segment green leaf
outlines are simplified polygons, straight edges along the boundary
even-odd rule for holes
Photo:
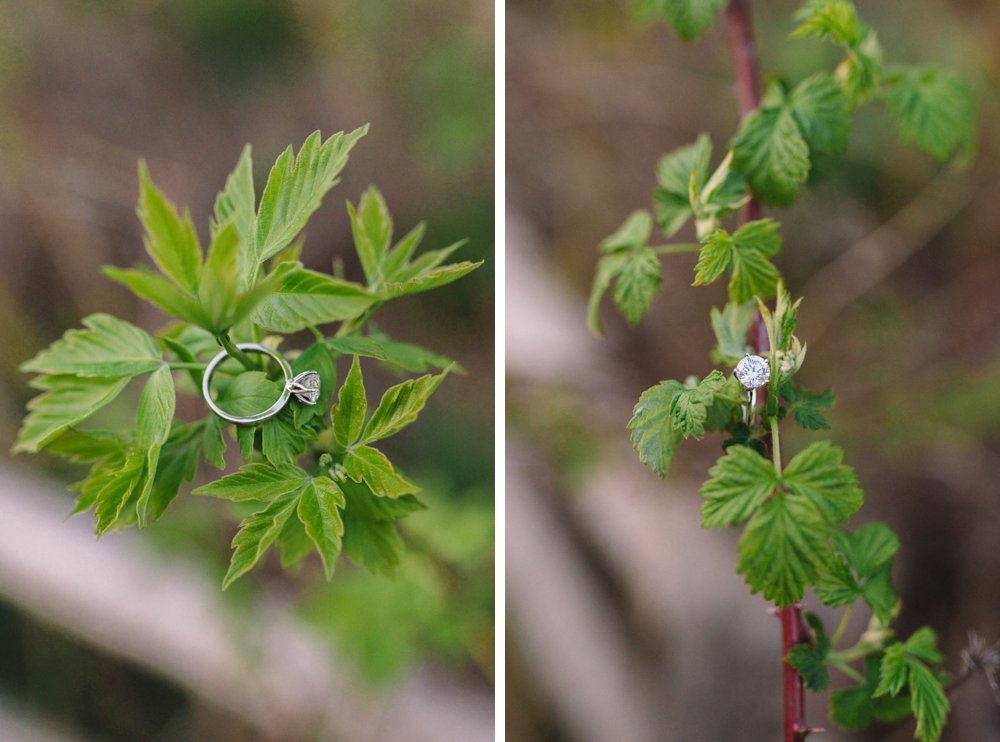
[[[50,346],[20,366],[20,371],[59,375],[71,374],[84,377],[132,377],[149,372],[163,365],[161,353],[152,337],[136,326],[106,314],[93,314],[83,319],[84,330],[70,330]]]
[[[829,389],[822,393],[815,393],[802,389],[797,392],[793,390],[790,381],[781,386],[781,397],[790,403],[789,409],[793,413],[795,421],[801,428],[809,430],[829,429],[829,425],[821,411],[832,408],[834,401],[834,394]],[[791,392],[792,396],[788,396],[785,392]]]
[[[710,408],[715,400],[715,395],[721,393],[727,382],[726,378],[719,370],[715,370],[694,386],[686,386],[678,392],[671,403],[669,413],[673,420],[676,428],[683,437],[703,437]]]
[[[279,156],[271,170],[261,198],[256,221],[256,231],[248,265],[250,271],[256,270],[257,266],[286,247],[304,227],[312,213],[319,207],[323,197],[338,181],[337,177],[347,161],[349,153],[357,141],[368,132],[366,125],[348,134],[338,132],[321,143],[321,132],[315,132],[308,137],[296,156],[290,146]]]
[[[101,271],[106,277],[127,287],[137,296],[151,303],[169,315],[197,325],[208,324],[207,316],[196,301],[188,294],[160,275],[142,267],[131,269],[122,269],[112,266],[104,266]]]
[[[890,646],[886,649],[881,666],[879,683],[873,695],[876,697],[888,694],[893,696],[897,695],[904,686],[908,673],[908,664],[906,660],[905,644],[898,643]]]
[[[389,437],[414,421],[430,396],[437,388],[448,373],[448,369],[437,375],[428,375],[405,381],[386,390],[378,406],[362,432],[359,443],[366,444]]]
[[[425,508],[412,494],[393,499],[375,496],[366,485],[347,480],[340,484],[347,502],[342,514],[344,526],[343,550],[355,563],[363,566],[372,572],[392,576],[399,563],[402,544],[394,522],[412,512]]]
[[[278,537],[277,541],[280,557],[280,562],[283,569],[290,570],[294,568],[304,560],[314,549],[314,543],[306,532],[305,528],[299,518],[289,518]],[[300,498],[299,507],[303,504]]]
[[[320,378],[320,386],[319,393],[316,403],[312,405],[295,403],[293,407],[293,416],[295,427],[300,428],[317,417],[322,421],[330,405],[336,385],[336,360],[332,351],[323,341],[317,341],[304,350],[292,363],[293,374],[299,374],[309,370],[317,372]]]
[[[227,446],[223,432],[226,422],[216,415],[212,414],[206,419],[204,433],[202,449],[202,456],[207,463],[216,468],[222,470],[226,469],[225,454]]]
[[[155,476],[148,498],[147,510],[155,520],[159,518],[168,506],[176,497],[182,484],[192,480],[196,473],[200,450],[200,440],[196,433],[196,427],[175,422],[171,429],[169,437],[160,450]]]
[[[339,392],[338,403],[333,412],[333,428],[336,441],[343,449],[356,442],[361,433],[367,413],[367,401],[359,359],[355,354],[351,368]]]
[[[745,521],[773,494],[778,483],[778,477],[772,462],[750,448],[742,446],[732,446],[709,471],[710,479],[701,486],[700,494],[705,500],[702,506],[702,526],[708,528],[739,524]]]
[[[396,471],[383,453],[366,445],[348,450],[343,462],[347,474],[356,482],[364,481],[376,496],[394,498],[409,494],[419,493],[419,488]]]
[[[335,482],[328,477],[323,476],[312,479],[303,489],[297,505],[297,514],[309,538],[319,552],[327,579],[331,579],[334,571],[335,562],[341,551],[344,525],[339,511],[346,506],[344,494]]]
[[[648,211],[638,210],[631,213],[617,230],[600,244],[599,248],[601,252],[608,254],[635,249],[646,245],[652,232],[653,221]]]
[[[908,656],[917,658],[927,662],[936,664],[942,662],[942,657],[940,653],[937,649],[937,638],[933,629],[925,626],[915,631],[905,643],[905,649]]]
[[[767,299],[774,295],[779,278],[777,270],[770,260],[780,250],[781,240],[778,230],[780,225],[772,219],[763,219],[750,222],[731,235],[723,229],[716,230],[704,239],[696,269],[696,275],[693,285],[706,285],[714,281],[727,269],[733,271],[728,290],[731,303],[744,303],[756,297]]]
[[[871,522],[860,527],[854,533],[838,530],[833,535],[835,547],[845,556],[849,564],[859,575],[866,576],[873,574],[880,568],[890,563],[900,546],[898,537],[886,524],[875,522]]]
[[[859,18],[854,4],[846,0],[815,0],[808,3],[796,13],[796,20],[801,24],[791,33],[791,38],[815,38],[826,39],[843,46],[853,47],[859,44],[867,30]]]
[[[283,383],[270,379],[264,371],[245,371],[234,377],[224,385],[220,385],[216,400],[219,407],[230,414],[238,416],[247,416],[266,410],[279,399]]]
[[[621,272],[629,257],[624,252],[602,256],[597,263],[594,280],[588,300],[588,327],[598,337],[603,337],[603,326],[600,315],[600,303],[604,295],[610,287],[612,282]]]
[[[695,143],[678,149],[661,158],[657,168],[658,187],[654,193],[654,212],[661,230],[668,238],[676,234],[693,215],[689,194],[692,182],[700,188],[708,178],[708,168],[712,149],[710,140],[707,134],[700,134]]]
[[[451,366],[453,372],[464,373],[454,360],[448,357],[434,352],[415,344],[392,340],[382,333],[372,334],[371,339],[378,343],[382,352],[381,360],[402,370],[418,373],[433,369],[442,370]]]
[[[828,528],[810,501],[801,498],[777,493],[763,504],[753,515],[739,543],[740,558],[738,572],[744,574],[752,592],[761,592],[765,599],[784,606],[801,599],[807,586],[815,584],[821,567],[828,561],[829,555],[826,540]]]
[[[294,421],[294,414],[290,406],[286,405],[278,414],[264,421],[261,425],[261,450],[267,460],[275,465],[285,463],[292,464],[304,453],[308,445],[317,438],[318,432],[315,427],[308,425],[301,427],[296,427]]]
[[[251,147],[248,143],[243,149],[236,166],[227,178],[224,188],[217,196],[214,207],[214,218],[211,223],[212,239],[228,224],[233,224],[238,235],[240,244],[238,275],[242,277],[248,277],[256,266],[249,266],[256,225],[256,200],[253,177],[252,154]]]
[[[388,281],[383,284],[379,293],[383,301],[407,295],[428,291],[451,283],[466,275],[482,265],[483,261],[464,261],[421,271],[413,276],[401,281]]]
[[[747,337],[756,307],[756,302],[750,301],[742,303],[727,303],[721,312],[717,307],[712,307],[710,314],[712,328],[715,335],[717,344],[712,353],[713,362],[732,366],[739,362],[744,356],[748,349]]]
[[[286,493],[275,498],[262,510],[249,516],[240,524],[240,528],[232,542],[234,550],[229,568],[224,578],[223,585],[224,590],[236,579],[251,569],[259,560],[281,532],[286,522],[296,508],[298,502],[297,493]]]
[[[843,451],[824,441],[813,444],[793,458],[785,468],[781,477],[782,484],[789,494],[809,501],[825,523],[832,524],[844,521],[861,507],[863,496],[853,470],[848,466],[842,464]]]
[[[185,210],[182,218],[177,212],[176,208],[153,184],[144,160],[139,162],[140,198],[137,213],[145,229],[144,243],[148,253],[159,269],[179,287],[193,294],[198,291],[202,264],[201,249],[189,213]]]
[[[402,238],[386,254],[382,262],[382,273],[386,276],[394,276],[409,263],[410,259],[422,240],[426,229],[425,223],[421,222]]]
[[[918,662],[909,662],[909,685],[912,711],[917,720],[915,735],[922,742],[937,742],[940,738],[945,722],[951,707],[942,682],[929,668]]]
[[[958,76],[934,67],[895,67],[887,72],[886,79],[888,86],[885,96],[889,110],[897,120],[902,140],[913,143],[921,150],[942,161],[957,153],[958,159],[967,159],[972,150],[975,133],[976,113],[971,91],[967,84]]]
[[[275,466],[259,463],[245,465],[237,472],[195,489],[191,494],[217,497],[239,502],[247,500],[274,500],[301,490],[309,479],[308,475],[298,467],[290,464],[282,464]]]
[[[827,605],[836,606],[848,604],[860,597],[870,606],[881,621],[887,624],[893,619],[896,608],[897,598],[891,584],[891,561],[899,545],[898,538],[888,527],[880,523],[869,523],[856,530],[853,534],[843,530],[835,530],[831,536],[833,547],[842,555],[828,564],[816,587],[817,596]]]
[[[786,661],[793,666],[802,678],[806,688],[814,692],[822,692],[829,684],[829,674],[825,664],[831,645],[821,621],[815,614],[806,612],[805,618],[812,630],[813,638],[812,642],[808,644],[799,644],[793,647],[787,656]]]
[[[745,176],[755,196],[763,203],[776,206],[788,206],[797,198],[801,184],[806,181],[810,167],[808,146],[791,111],[786,107],[759,109],[745,118],[733,143],[733,166]]]
[[[173,378],[169,367],[163,366],[151,374],[145,385],[138,404],[135,440],[135,446],[145,457],[144,479],[137,497],[137,511],[139,526],[145,525],[147,507],[158,465],[160,450],[169,435],[176,405],[176,396]]]
[[[636,0],[635,11],[639,17],[647,20],[656,19],[665,21],[683,41],[693,41],[700,37],[713,23],[716,17],[726,5],[726,0]]]
[[[68,429],[45,446],[49,453],[66,458],[76,463],[88,463],[96,461],[123,450],[126,440],[120,434],[102,431]]]
[[[310,327],[353,318],[360,315],[371,306],[375,299],[366,289],[358,284],[302,268],[299,264],[284,264],[294,266],[283,271],[274,292],[263,298],[251,313],[252,320],[264,329],[284,333],[291,333]]]
[[[373,185],[363,193],[356,210],[353,204],[347,203],[356,251],[358,255],[366,278],[371,286],[382,280],[381,267],[390,245],[393,231],[392,219],[381,193]]]
[[[882,53],[877,34],[870,30],[863,42],[858,47],[848,50],[844,60],[838,67],[835,73],[836,78],[843,88],[850,109],[854,109],[870,101],[878,94],[882,72]]]
[[[793,89],[788,98],[788,107],[802,135],[812,152],[829,153],[839,153],[847,148],[851,121],[845,96],[833,78],[826,74],[818,73],[804,80]]]
[[[630,325],[636,325],[650,307],[662,283],[661,265],[658,257],[649,247],[627,253],[613,290],[614,301]]]
[[[874,691],[878,683],[881,655],[874,654],[865,658],[865,679],[863,683],[846,689],[834,691],[831,697],[831,720],[840,727],[848,731],[857,731],[866,727],[877,721],[890,723],[898,721],[910,714],[910,699],[905,692],[894,698],[889,696],[873,698]]]
[[[112,528],[128,526],[137,516],[136,510],[126,507],[134,504],[144,480],[146,469],[145,451],[133,450],[127,454],[121,467],[112,472],[105,485],[97,495],[94,504],[97,534],[102,535]]]
[[[29,413],[24,420],[13,449],[14,453],[23,451],[35,453],[64,431],[86,419],[116,398],[128,382],[129,378],[86,378],[59,375],[41,377],[32,381],[32,385],[44,392],[27,403]]]
[[[238,284],[239,238],[235,226],[231,223],[225,225],[214,234],[209,249],[204,266],[201,285],[198,291],[199,302],[208,319],[207,328],[219,331],[230,328],[238,319],[231,316],[240,293]]]
[[[682,438],[681,433],[677,430],[669,413],[674,397],[684,388],[678,381],[667,380],[643,392],[634,408],[632,417],[627,425],[631,435],[632,446],[639,454],[641,462],[649,466],[662,479],[670,468],[675,448]]]
[[[775,306],[773,312],[761,301],[757,301],[757,308],[763,319],[767,333],[770,347],[778,353],[779,366],[787,359],[786,354],[796,342],[793,336],[797,321],[797,313],[802,297],[792,303],[790,292],[786,291],[783,282],[779,282],[776,288],[775,297]],[[784,374],[787,379],[791,374]]]

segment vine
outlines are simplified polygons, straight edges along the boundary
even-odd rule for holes
[[[628,322],[635,325],[646,314],[662,282],[661,256],[679,252],[698,252],[693,285],[702,287],[727,277],[728,302],[709,316],[716,341],[711,360],[736,372],[711,371],[705,378],[662,382],[641,394],[628,426],[639,459],[664,478],[681,441],[713,431],[726,433],[722,455],[701,487],[703,528],[743,526],[737,569],[752,591],[775,603],[782,631],[785,741],[802,742],[813,730],[804,719],[804,690],[825,691],[833,668],[854,683],[831,694],[831,721],[849,731],[915,716],[917,740],[934,742],[940,738],[950,707],[948,681],[933,629],[924,626],[905,639],[891,628],[901,606],[891,582],[892,562],[900,542],[888,525],[872,522],[850,530],[847,522],[862,506],[863,494],[853,469],[843,463],[844,451],[821,440],[783,461],[780,426],[790,420],[809,432],[829,428],[823,413],[834,405],[834,393],[808,391],[793,381],[806,358],[806,346],[795,334],[800,299],[792,300],[773,261],[782,247],[779,222],[762,214],[762,206],[788,207],[797,199],[818,155],[836,155],[847,148],[854,109],[881,102],[895,120],[902,139],[939,160],[969,159],[974,141],[975,113],[971,90],[958,76],[942,68],[886,64],[876,31],[862,21],[850,0],[809,0],[796,14],[790,38],[828,41],[843,50],[842,60],[832,72],[820,71],[794,83],[774,79],[762,92],[748,0],[636,0],[636,11],[644,18],[664,21],[685,41],[697,40],[723,13],[735,71],[742,121],[720,162],[712,168],[713,145],[707,134],[660,159],[651,210],[634,211],[617,231],[602,242],[588,310],[590,329],[601,336],[600,303],[608,290]],[[817,614],[803,611],[802,602],[809,587],[824,605],[845,610],[831,637]],[[669,239],[693,219],[698,245],[650,246],[654,225]],[[872,613],[865,631],[846,647],[848,621],[860,603]],[[741,382],[763,373],[747,386],[761,386],[751,409]]]

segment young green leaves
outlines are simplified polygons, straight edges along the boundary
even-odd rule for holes
[[[749,222],[732,234],[722,229],[717,230],[705,238],[700,251],[693,285],[708,285],[728,271],[731,275],[728,287],[730,301],[739,304],[757,297],[765,299],[773,297],[778,278],[777,268],[770,261],[780,250],[781,240],[778,230],[779,224],[770,218]]]
[[[888,647],[882,660],[879,683],[873,694],[875,698],[886,695],[893,697],[898,696],[904,687],[908,686],[911,702],[911,710],[917,721],[915,737],[923,742],[934,742],[940,737],[950,706],[941,677],[928,666],[941,663],[942,658],[936,647],[936,636],[932,629],[925,627],[916,632],[904,643],[893,644]]]
[[[888,625],[895,616],[897,608],[897,598],[891,583],[891,570],[892,560],[899,547],[899,540],[889,527],[880,523],[868,523],[852,533],[841,530],[832,531],[831,537],[836,556],[826,564],[816,588],[817,596],[827,605],[835,607],[852,603],[861,598],[868,604],[882,623]]]
[[[662,20],[668,24],[680,38],[686,41],[696,40],[711,26],[717,16],[727,4],[726,0],[635,0],[635,12],[638,17],[645,20]]]
[[[650,306],[662,282],[660,260],[648,244],[652,229],[652,218],[647,211],[634,211],[617,231],[601,243],[600,249],[604,254],[598,264],[588,306],[588,325],[597,336],[604,334],[599,311],[601,299],[614,281],[613,299],[629,323],[637,324]]]
[[[750,520],[740,542],[740,562],[738,571],[745,575],[752,592],[762,592],[766,599],[785,605],[802,598],[805,588],[816,583],[821,570],[829,561],[829,541],[832,525],[843,522],[861,507],[862,494],[852,469],[842,464],[843,451],[820,441],[794,457],[780,473],[770,461],[748,447],[732,446],[709,472],[711,478],[702,486],[702,524],[706,527],[737,525]]]

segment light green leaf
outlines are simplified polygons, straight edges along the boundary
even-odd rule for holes
[[[355,481],[364,481],[376,496],[394,498],[404,495],[419,493],[419,487],[398,473],[383,453],[366,445],[348,450],[343,462],[347,474]]]
[[[909,662],[909,685],[912,711],[917,720],[915,735],[922,742],[937,742],[940,738],[943,728],[951,707],[942,681],[929,668],[918,662]]]
[[[44,392],[27,403],[29,413],[24,420],[13,449],[15,453],[23,451],[35,453],[64,431],[84,420],[116,398],[128,382],[129,378],[85,378],[62,375],[41,377],[32,382],[32,386]]]
[[[600,303],[604,295],[610,287],[614,278],[620,274],[629,257],[627,253],[617,253],[602,256],[597,263],[594,280],[588,302],[588,327],[598,337],[603,337],[603,326],[600,315]]]
[[[851,121],[845,96],[833,78],[825,74],[817,73],[799,83],[791,92],[788,98],[788,106],[802,135],[812,152],[831,153],[841,152],[847,147]]]
[[[872,29],[859,46],[848,50],[844,60],[835,71],[835,77],[842,87],[851,110],[870,101],[878,94],[882,72],[882,51],[876,32]]]
[[[345,506],[345,496],[336,483],[328,477],[322,476],[310,480],[301,493],[297,507],[297,515],[310,539],[319,553],[324,566],[325,573],[328,580],[332,578],[336,560],[341,550],[344,527],[340,512]]]
[[[393,229],[392,219],[385,202],[379,190],[373,186],[364,192],[356,209],[349,201],[347,206],[349,211],[354,243],[366,278],[370,285],[376,285],[382,278],[382,263],[390,246]]]
[[[816,587],[817,594],[824,603],[831,606],[845,605],[860,597],[870,606],[881,621],[887,624],[893,619],[898,599],[891,585],[891,561],[899,545],[898,538],[888,527],[880,523],[869,523],[859,528],[853,534],[843,530],[835,530],[831,535],[832,547],[842,555],[828,564]]]
[[[740,524],[745,521],[773,494],[779,481],[772,462],[746,446],[730,446],[726,453],[709,471],[710,479],[701,486],[700,494],[705,500],[702,506],[702,526],[708,528]]]
[[[713,307],[710,313],[711,325],[717,341],[716,347],[712,352],[712,362],[733,366],[740,361],[748,350],[747,336],[756,307],[754,300],[742,303],[727,303],[721,312],[718,308]]]
[[[248,268],[252,272],[260,264],[286,247],[305,225],[312,213],[319,207],[323,197],[337,182],[337,177],[347,161],[349,152],[358,140],[367,133],[367,125],[347,134],[339,131],[321,144],[321,137],[318,131],[308,137],[295,157],[291,146],[279,156],[271,170],[261,198],[256,223],[256,232]]]
[[[745,118],[737,135],[732,144],[734,156],[733,165],[747,179],[754,194],[763,203],[776,206],[788,206],[797,198],[801,184],[806,181],[810,169],[809,148],[790,110],[786,107],[759,109]]]
[[[239,296],[238,273],[239,251],[240,246],[238,233],[234,224],[228,223],[214,233],[204,265],[201,285],[198,292],[199,302],[208,319],[208,329],[219,331],[229,328],[235,323],[232,317],[232,312]]]
[[[686,386],[677,393],[670,405],[669,413],[677,430],[685,437],[703,437],[710,408],[715,400],[716,394],[720,394],[727,383],[726,378],[719,370],[715,370],[694,386]]]
[[[333,413],[333,428],[336,441],[343,449],[356,442],[361,433],[367,413],[367,400],[358,356],[354,356],[351,368],[339,392],[338,403]]]
[[[182,484],[193,479],[196,473],[200,450],[196,427],[175,422],[171,429],[170,436],[160,450],[154,479],[148,498],[147,511],[153,519],[159,518],[168,506],[176,497]]]
[[[303,470],[296,466],[288,464],[272,465],[260,463],[245,464],[239,471],[193,490],[192,494],[217,497],[235,501],[256,500],[273,500],[292,493],[296,493],[304,487],[309,478]]]
[[[717,16],[726,5],[726,0],[636,0],[635,6],[636,14],[641,18],[649,20],[656,19],[665,21],[683,41],[695,41],[711,26]]]
[[[163,365],[162,355],[153,338],[139,328],[125,321],[106,314],[93,314],[83,320],[84,330],[70,330],[50,346],[20,366],[20,371],[59,375],[71,374],[84,377],[132,377],[149,372]]]
[[[830,40],[842,46],[853,47],[858,45],[866,32],[866,28],[859,18],[854,4],[848,0],[814,0],[807,3],[796,15],[796,20],[801,24],[791,33],[791,38],[817,38]]]
[[[176,208],[156,187],[151,180],[145,161],[139,161],[140,197],[137,213],[145,229],[144,243],[148,253],[161,271],[183,289],[193,294],[198,291],[202,261],[201,250],[189,213],[185,210],[182,218],[177,212]]]
[[[670,415],[670,407],[676,395],[684,388],[678,381],[667,380],[643,392],[633,410],[633,415],[628,424],[631,435],[632,446],[639,454],[641,462],[649,466],[662,479],[671,465],[674,451],[681,438],[681,434],[676,428]]]
[[[271,379],[262,371],[245,371],[236,376],[223,386],[222,385],[216,399],[218,406],[226,412],[238,416],[246,416],[256,414],[271,407],[280,397],[282,386],[280,382]]]
[[[382,333],[373,334],[370,338],[380,346],[382,353],[381,360],[392,366],[402,370],[418,373],[433,369],[441,370],[451,367],[452,372],[464,373],[463,369],[452,359],[414,344],[392,340]]]
[[[881,666],[879,683],[873,695],[877,697],[888,694],[894,696],[898,694],[906,682],[908,671],[908,666],[904,644],[898,643],[890,646],[886,649]]]
[[[402,238],[386,254],[382,262],[382,275],[389,277],[394,276],[409,263],[410,259],[422,240],[426,229],[426,224],[421,222]]]
[[[193,324],[200,325],[208,324],[207,316],[196,301],[188,294],[160,275],[142,267],[131,269],[122,269],[112,266],[103,266],[102,273],[108,278],[125,286],[137,296],[151,303],[169,315]]]
[[[294,568],[306,558],[314,550],[314,544],[307,533],[304,526],[299,518],[289,518],[278,537],[277,541],[280,557],[280,562],[283,569],[290,570]],[[298,507],[302,507],[301,498]]]
[[[388,281],[384,283],[380,291],[380,297],[385,300],[396,298],[407,295],[419,293],[438,288],[453,282],[466,275],[482,265],[483,261],[470,262],[462,260],[462,262],[450,264],[423,271],[403,281]]]
[[[47,444],[46,449],[49,453],[66,458],[76,463],[91,463],[123,450],[127,441],[121,434],[103,431],[68,429]]]
[[[781,477],[782,484],[789,494],[808,500],[826,523],[832,524],[844,521],[861,507],[863,494],[858,485],[857,479],[852,468],[842,464],[843,451],[823,441],[813,444],[793,458],[785,468]]]
[[[389,437],[414,421],[430,396],[437,388],[448,373],[447,369],[438,375],[427,375],[405,381],[388,389],[383,395],[379,404],[365,427],[359,440],[364,445]]]
[[[376,300],[368,291],[358,284],[309,270],[293,264],[283,264],[292,266],[283,271],[274,292],[265,297],[251,312],[252,320],[266,330],[285,333],[295,332],[309,327],[353,318],[360,315]]]
[[[752,593],[761,592],[766,600],[785,606],[802,598],[806,587],[816,583],[821,568],[830,559],[826,543],[828,528],[811,503],[803,498],[777,493],[763,504],[753,515],[739,542],[740,557],[738,571],[745,576]]]
[[[630,325],[636,325],[650,307],[662,283],[661,266],[658,256],[649,248],[642,248],[627,253],[613,290],[613,297],[616,304]]]
[[[703,133],[699,135],[695,143],[678,149],[662,157],[657,165],[657,176],[658,186],[654,194],[654,211],[660,228],[667,237],[671,237],[678,232],[693,214],[689,194],[692,181],[699,189],[708,178],[708,169],[712,148],[708,135]]]
[[[373,572],[392,576],[399,563],[403,546],[395,526],[395,521],[412,512],[424,509],[423,504],[411,494],[394,499],[375,496],[366,485],[347,480],[340,484],[346,500],[346,506],[342,513],[344,526],[343,551],[355,562]]]
[[[650,213],[641,209],[631,213],[617,230],[603,241],[599,247],[600,251],[608,254],[642,247],[646,245],[652,232],[653,222]]]
[[[138,451],[145,456],[145,470],[142,485],[137,490],[137,511],[139,526],[145,526],[148,501],[154,482],[161,448],[168,438],[175,410],[176,398],[173,378],[169,367],[163,366],[151,374],[145,385],[139,401],[137,414],[135,444]]]
[[[224,590],[236,579],[247,572],[255,565],[278,536],[297,505],[298,499],[295,493],[286,493],[275,498],[262,510],[249,516],[240,524],[240,528],[232,543],[234,550],[229,568],[223,582]]]
[[[967,159],[971,152],[975,135],[976,113],[971,91],[966,83],[958,76],[934,67],[895,67],[887,72],[886,79],[889,87],[885,95],[889,110],[897,120],[903,141],[914,142],[919,149],[942,161],[957,153],[958,159]]]
[[[774,295],[779,278],[777,270],[769,259],[779,251],[781,243],[778,223],[771,219],[763,219],[750,222],[731,235],[723,229],[716,230],[704,239],[693,285],[705,285],[714,281],[728,268],[733,272],[728,287],[730,301],[734,303],[744,303],[756,297],[766,299]]]
[[[227,445],[223,433],[226,422],[216,415],[212,414],[206,419],[203,439],[202,454],[205,462],[222,471],[226,468],[225,455]]]
[[[875,522],[871,522],[860,527],[854,533],[838,530],[833,535],[835,547],[845,556],[850,565],[859,575],[866,576],[873,574],[878,569],[891,562],[900,545],[898,537],[886,524]]]
[[[917,658],[926,662],[936,664],[942,662],[942,657],[937,648],[937,636],[932,628],[925,626],[915,631],[907,640],[905,644],[905,650],[908,656]]]
[[[94,503],[97,535],[102,535],[112,528],[127,526],[137,518],[136,510],[126,507],[135,503],[146,472],[146,457],[143,451],[133,450],[125,456],[124,464],[112,474],[98,494]]]
[[[213,240],[226,224],[233,224],[238,235],[240,248],[238,275],[242,277],[250,276],[253,269],[248,264],[252,259],[256,225],[256,200],[253,177],[252,154],[251,146],[247,144],[243,149],[237,164],[226,180],[224,188],[217,196],[214,207],[214,217],[211,223],[211,233]]]
[[[294,414],[290,406],[286,405],[278,414],[264,421],[261,425],[261,450],[267,460],[275,465],[286,463],[294,463],[305,451],[308,445],[317,438],[318,432],[314,426],[308,425],[298,428],[294,425]]]

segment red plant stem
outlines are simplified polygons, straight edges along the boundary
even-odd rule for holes
[[[748,0],[730,0],[725,12],[726,29],[734,65],[741,116],[748,115],[760,106],[759,66]],[[804,719],[804,687],[801,677],[789,663],[783,661],[784,742],[803,742],[810,731]],[[808,640],[799,603],[777,608],[782,634],[782,657],[786,657],[794,646]],[[769,343],[762,316],[756,312],[750,331],[750,341],[756,353],[763,354],[769,350]],[[741,221],[745,223],[761,217],[761,208],[757,199],[751,199],[741,214]],[[762,441],[771,455],[771,438],[769,432]],[[758,396],[758,406],[766,404],[766,389]]]

